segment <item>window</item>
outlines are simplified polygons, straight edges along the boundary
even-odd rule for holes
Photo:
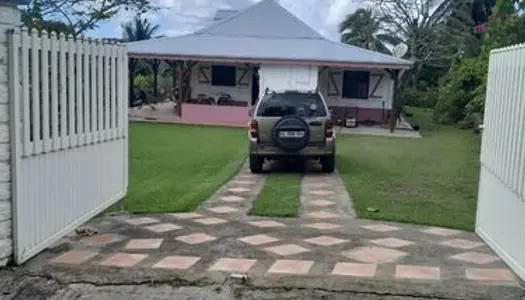
[[[343,82],[342,97],[345,98],[364,99],[368,99],[369,86],[370,80],[370,73],[361,71],[345,71],[343,75]]]
[[[232,87],[236,86],[236,67],[229,66],[225,66],[215,65],[213,66],[212,67],[212,86],[227,86]]]
[[[326,108],[320,96],[316,93],[294,92],[285,92],[283,93],[272,93],[264,96],[261,101],[257,113],[258,116],[267,117],[280,117],[288,115],[294,115],[302,117],[322,117],[327,116]]]

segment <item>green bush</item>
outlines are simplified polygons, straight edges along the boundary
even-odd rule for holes
[[[139,75],[135,77],[134,82],[134,87],[137,89],[144,89],[148,88],[151,84],[151,80],[149,76]]]
[[[470,102],[477,97],[477,102],[484,103],[483,91],[481,91],[487,73],[488,63],[483,57],[476,57],[474,58],[469,58],[456,62],[449,73],[443,78],[439,90],[439,97],[435,109],[435,118],[438,123],[455,123],[465,119],[468,113],[466,109]]]
[[[481,123],[482,124],[487,80],[489,56],[490,50],[525,42],[525,15],[512,13],[512,6],[508,6],[507,0],[498,0],[496,12],[491,18],[488,24],[488,31],[484,37],[482,51],[480,55],[476,57],[468,58],[455,62],[447,74],[442,79],[440,83],[439,94],[439,99],[435,108],[435,120],[441,123],[459,123],[462,128],[475,127]]]
[[[428,108],[432,108],[436,105],[438,97],[438,89],[435,87],[431,87],[427,86],[425,82],[419,82],[415,87],[409,86],[405,87],[401,92],[401,96],[403,100],[404,105],[416,107]]]

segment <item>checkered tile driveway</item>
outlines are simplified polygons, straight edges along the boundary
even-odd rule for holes
[[[253,277],[337,278],[350,281],[362,279],[423,282],[465,282],[483,285],[513,285],[517,283],[513,274],[506,266],[475,234],[442,228],[426,227],[353,219],[354,214],[348,194],[337,175],[306,175],[301,188],[301,217],[296,219],[274,219],[250,217],[246,214],[264,182],[264,176],[257,176],[243,171],[218,191],[198,212],[149,216],[127,216],[105,217],[103,222],[94,219],[89,225],[96,228],[100,234],[90,237],[69,237],[67,241],[74,246],[67,252],[46,254],[50,266],[59,266],[131,269],[187,272],[191,274],[241,273]]]

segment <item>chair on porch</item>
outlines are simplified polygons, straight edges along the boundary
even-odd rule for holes
[[[357,127],[359,122],[359,107],[345,107],[343,121],[343,126],[344,124],[346,127],[346,123],[348,119],[353,118],[355,119],[355,127]]]

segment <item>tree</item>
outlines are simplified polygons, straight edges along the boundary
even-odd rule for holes
[[[75,36],[81,35],[87,31],[97,28],[101,22],[111,19],[122,10],[130,10],[143,13],[154,8],[149,0],[31,0],[29,8],[38,6],[41,11],[42,20],[59,20],[64,23],[70,28],[73,28],[73,32]]]
[[[478,125],[483,116],[490,50],[525,42],[525,16],[518,13],[521,7],[512,0],[497,0],[494,4],[487,25],[488,30],[483,37],[483,45],[480,55],[455,61],[449,72],[443,79],[440,87],[439,100],[436,106],[435,115],[437,120],[444,123],[460,122],[464,125],[469,127]]]
[[[160,30],[160,26],[151,24],[148,20],[137,15],[132,21],[122,24],[123,36],[123,40],[127,42],[146,40],[156,37],[156,33]],[[130,106],[133,106],[134,89],[133,85],[135,73],[137,69],[139,62],[138,58],[131,58],[128,60],[129,68],[129,96]],[[153,69],[154,73],[155,89],[156,89],[158,78],[158,67]]]
[[[380,20],[374,16],[373,11],[370,9],[360,8],[353,13],[347,15],[345,19],[339,24],[339,32],[341,35],[341,42],[371,50],[390,54],[390,52],[384,43],[389,41],[388,36],[380,34],[381,26]]]
[[[509,11],[517,10],[519,11],[525,9],[525,1],[521,0],[513,0],[506,2],[499,3],[500,7],[496,7],[497,0],[474,0],[472,3],[472,10],[471,14],[472,18],[476,24],[483,24],[489,21],[489,19],[493,13],[496,8],[500,13],[502,9]],[[505,7],[501,7],[502,4]]]
[[[22,12],[22,21],[25,26],[31,29],[44,30],[48,32],[52,32],[63,33],[67,35],[75,33],[74,29],[67,24],[63,22],[54,20],[44,20],[41,7],[39,2],[34,1],[32,5]]]
[[[461,30],[452,31],[447,28],[446,22],[460,6],[464,2],[453,0],[371,0],[377,10],[377,14],[382,23],[382,31],[399,42],[407,45],[409,50],[405,58],[414,62],[412,68],[406,71],[400,81],[399,88],[395,94],[403,95],[403,89],[408,86],[417,86],[420,75],[427,69],[448,69],[453,58],[457,55],[458,48],[450,45],[460,45],[463,38]],[[394,99],[390,125],[392,130],[400,113],[403,109],[403,97],[397,95]]]

